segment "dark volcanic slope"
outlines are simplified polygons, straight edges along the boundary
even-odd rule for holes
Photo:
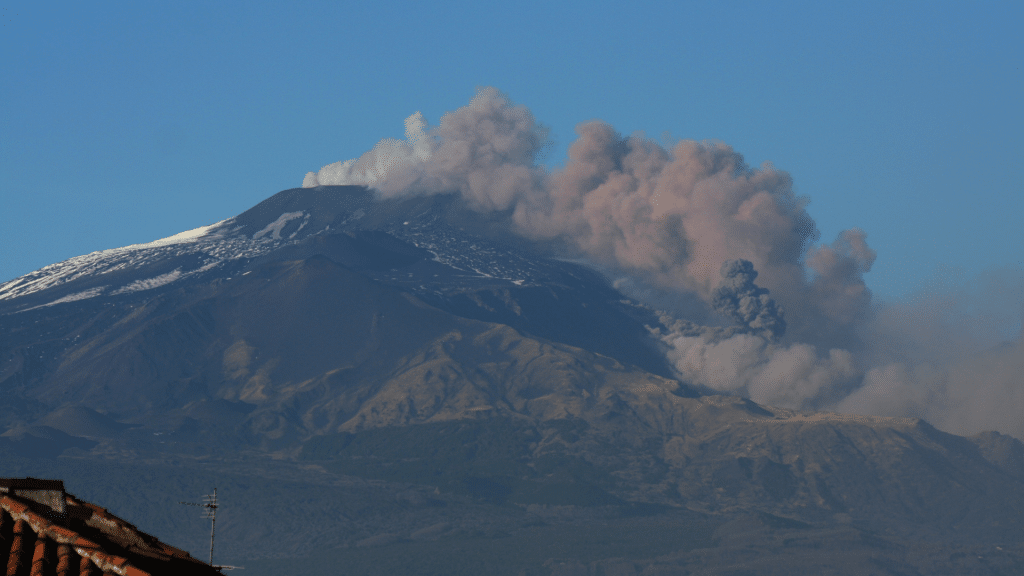
[[[595,364],[642,380],[668,370],[643,324],[642,309],[628,304],[599,275],[576,264],[545,259],[526,245],[510,245],[467,232],[457,224],[480,225],[450,197],[415,199],[400,203],[376,203],[364,188],[343,188],[285,191],[189,242],[159,242],[152,246],[94,254],[3,286],[2,381],[10,401],[26,405],[11,422],[35,418],[64,405],[85,407],[124,419],[175,428],[203,404],[228,401],[236,430],[255,444],[281,446],[312,434],[376,421],[374,402],[391,402],[383,391],[397,382],[446,387],[439,398],[409,403],[410,421],[457,417],[465,409],[492,404],[493,390],[548,370],[547,379],[564,372],[574,382],[589,378]],[[489,372],[480,361],[501,357],[512,364]]]
[[[643,325],[658,323],[651,313],[622,302],[623,296],[611,288],[600,275],[578,264],[550,259],[524,241],[513,242],[501,219],[490,220],[468,209],[452,195],[394,201],[375,201],[371,192],[360,186],[284,190],[236,217],[209,227],[186,241],[167,239],[144,245],[115,249],[74,258],[0,285],[0,319],[19,334],[0,342],[3,350],[45,341],[64,351],[71,342],[55,343],[68,326],[95,322],[96,309],[107,306],[122,311],[170,291],[190,290],[247,274],[271,262],[303,260],[318,254],[379,283],[411,293],[429,304],[459,316],[509,325],[527,334],[587,349],[666,377],[670,369]],[[0,370],[10,370],[12,360],[8,358]],[[45,361],[52,351],[47,350],[38,355]],[[21,379],[32,377],[17,374],[6,376]]]

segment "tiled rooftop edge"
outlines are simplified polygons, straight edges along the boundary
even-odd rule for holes
[[[4,494],[0,498],[0,505],[15,521],[24,520],[37,535],[44,536],[60,544],[69,544],[79,556],[90,559],[101,571],[112,572],[121,576],[151,576],[149,572],[140,569],[132,565],[128,559],[104,552],[101,546],[72,530],[55,524],[32,511],[28,506]],[[169,558],[200,561],[193,558],[186,552],[156,540],[156,546],[145,546],[153,550],[140,550],[136,552],[152,557],[159,557],[153,552],[162,553]],[[106,521],[124,531],[127,523],[117,522],[117,518],[107,513]],[[131,530],[129,536],[135,536],[140,544],[146,544],[141,537],[141,533]]]
[[[111,571],[122,576],[150,576],[149,573],[135,568],[124,558],[103,553],[98,545],[73,531],[56,525],[32,511],[28,506],[16,501],[6,495],[0,497],[0,506],[10,514],[14,521],[23,520],[28,524],[37,535],[44,535],[58,543],[71,545],[81,557],[88,557],[101,571]]]

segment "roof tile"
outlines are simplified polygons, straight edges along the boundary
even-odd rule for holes
[[[30,554],[37,566],[37,572],[47,565],[51,566],[39,573],[51,573],[52,566],[58,562],[68,571],[68,567],[78,562],[82,568],[81,574],[100,574],[122,576],[167,576],[183,574],[206,575],[221,574],[217,569],[191,556],[187,552],[161,542],[103,508],[91,503],[81,501],[63,491],[63,481],[31,479],[0,479],[0,509],[10,515],[18,529],[32,531],[38,535],[34,551]],[[49,489],[60,489],[56,499],[38,499],[26,494],[19,494],[14,488]],[[14,487],[5,492],[3,487]]]

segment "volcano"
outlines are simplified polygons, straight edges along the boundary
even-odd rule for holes
[[[807,412],[757,404],[741,397],[712,395],[676,377],[657,337],[659,313],[617,291],[600,272],[554,248],[516,236],[502,212],[477,213],[456,194],[383,200],[363,186],[322,186],[282,191],[234,218],[152,242],[78,256],[0,285],[0,475],[60,478],[82,498],[120,505],[114,512],[173,545],[194,551],[203,549],[203,528],[174,510],[173,502],[217,485],[224,501],[217,537],[223,559],[257,574],[287,573],[420,574],[688,574],[692,573],[1007,574],[1024,571],[1024,443],[993,431],[967,438],[941,432],[922,420]]]

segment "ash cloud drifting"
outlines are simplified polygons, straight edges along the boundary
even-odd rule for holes
[[[477,212],[505,212],[516,231],[525,237],[558,245],[629,281],[637,293],[677,294],[680,301],[704,303],[694,318],[716,318],[734,327],[706,327],[670,318],[657,331],[682,379],[709,389],[743,394],[759,402],[808,409],[829,409],[920,416],[960,433],[992,428],[1024,438],[1024,422],[986,417],[984,407],[1008,404],[1024,414],[1023,383],[1004,377],[970,388],[957,384],[980,357],[928,360],[919,353],[893,359],[877,343],[906,342],[909,337],[883,322],[890,309],[874,304],[863,277],[877,257],[860,229],[845,230],[831,244],[815,244],[821,236],[806,209],[807,199],[793,195],[791,176],[767,164],[753,169],[728,145],[684,140],[667,147],[638,135],[623,137],[603,121],[581,122],[564,167],[551,171],[537,165],[537,156],[548,146],[547,131],[530,112],[493,88],[480,88],[468,105],[447,114],[432,128],[418,111],[406,120],[406,140],[383,140],[359,158],[333,164],[306,175],[302,186],[361,184],[374,188],[383,197],[459,193]],[[999,375],[1010,374],[1021,358],[1018,334],[1016,346],[990,352],[998,357]],[[966,393],[979,407],[956,412]],[[934,376],[919,375],[926,363]]]

